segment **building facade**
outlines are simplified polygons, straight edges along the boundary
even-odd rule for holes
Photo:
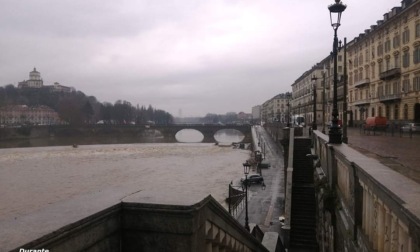
[[[337,90],[337,97],[338,119],[342,120],[347,113],[346,125],[357,126],[362,125],[367,117],[378,116],[383,116],[387,118],[390,124],[401,124],[407,122],[420,122],[420,1],[403,0],[400,7],[395,7],[389,12],[384,14],[384,19],[380,20],[351,41],[345,45],[340,44],[337,59],[337,71],[338,75]],[[292,114],[304,116],[306,124],[312,123],[315,117],[318,126],[328,124],[332,119],[334,80],[334,64],[332,55],[328,55],[325,59],[300,76],[292,85]],[[314,89],[316,93],[316,115],[314,116],[313,109]]]
[[[13,105],[0,108],[0,125],[22,125],[26,124],[35,125],[46,125],[59,124],[61,121],[59,117],[57,112],[55,112],[51,107],[45,106],[29,107],[25,105]]]
[[[253,107],[252,108],[252,119],[253,123],[258,124],[262,123],[261,122],[261,105],[257,105]]]
[[[265,122],[274,122],[276,121],[285,123],[287,120],[288,107],[287,106],[289,97],[288,99],[287,93],[283,93],[275,96],[269,100],[263,103],[261,107],[262,121]]]
[[[73,89],[75,88],[64,86],[62,85],[57,82],[56,82],[53,84],[55,85],[47,86],[51,92],[61,92],[70,93],[76,90]]]
[[[348,44],[348,86],[349,90],[348,97],[354,117],[356,122],[362,122],[369,116],[385,116],[392,123],[399,123],[410,121],[420,121],[420,103],[419,99],[420,81],[420,2],[405,0],[400,7],[395,7],[389,12],[384,14],[384,19],[380,20]]]
[[[317,125],[326,125],[330,118],[332,111],[332,97],[333,83],[332,58],[328,56],[303,74],[292,84],[292,97],[291,104],[292,116],[302,116],[305,120],[305,125],[310,125],[315,121]],[[343,68],[338,67],[338,71],[339,75],[343,73]],[[338,57],[339,65],[342,65],[342,57]]]

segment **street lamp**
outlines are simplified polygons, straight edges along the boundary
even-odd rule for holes
[[[314,75],[313,75],[311,79],[313,82],[314,80],[313,87],[313,117],[312,130],[317,130],[316,115],[316,104],[317,94],[316,92],[317,84],[316,82],[318,78]]]
[[[248,160],[244,163],[243,163],[245,178],[245,212],[245,230],[246,228],[249,232],[250,230],[250,229],[248,221],[248,198],[247,194],[249,181],[247,180],[247,176],[249,173],[251,165],[248,161]]]
[[[342,136],[341,131],[338,125],[338,117],[337,94],[337,86],[338,82],[337,73],[337,63],[338,45],[337,30],[340,25],[340,21],[342,12],[346,9],[346,5],[343,5],[340,0],[335,0],[335,4],[328,6],[330,13],[330,17],[331,25],[334,31],[333,51],[332,53],[334,62],[333,97],[333,102],[332,121],[332,125],[329,132],[329,143],[338,144],[342,144]]]
[[[325,78],[326,72],[325,67],[322,73],[323,81],[322,86],[323,84],[322,99],[322,133],[325,134],[325,84],[326,86],[325,82]]]
[[[287,127],[290,127],[290,103],[291,93],[289,92],[286,93],[287,101],[287,105],[288,109],[287,114]]]

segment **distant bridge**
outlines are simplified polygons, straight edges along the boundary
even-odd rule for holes
[[[240,132],[244,135],[244,139],[241,141],[247,143],[252,141],[251,125],[230,125],[196,124],[174,124],[172,125],[156,125],[150,126],[150,129],[155,129],[159,131],[163,134],[164,138],[168,140],[174,140],[176,143],[176,139],[175,137],[176,133],[184,129],[191,129],[199,131],[203,134],[204,138],[202,142],[209,143],[216,142],[214,136],[219,130],[232,129],[236,130]]]
[[[214,137],[217,132],[221,130],[232,129],[240,132],[244,135],[244,139],[240,142],[248,143],[252,141],[251,125],[234,125],[200,124],[180,124],[158,125],[108,125],[100,124],[102,125],[95,124],[97,125],[87,125],[77,126],[65,125],[43,126],[31,127],[29,132],[27,133],[29,137],[56,136],[96,136],[119,135],[137,137],[153,137],[157,131],[163,138],[163,142],[169,142],[167,143],[177,142],[175,135],[180,131],[184,129],[191,129],[199,131],[204,137],[202,141],[204,143],[213,143],[217,142]]]

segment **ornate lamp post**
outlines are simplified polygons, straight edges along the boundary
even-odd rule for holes
[[[340,129],[338,125],[338,117],[337,94],[337,86],[338,82],[337,71],[337,65],[338,45],[337,30],[340,25],[340,21],[342,12],[346,9],[346,5],[343,5],[340,0],[335,0],[335,4],[328,6],[330,13],[330,17],[331,25],[334,31],[333,51],[332,53],[334,62],[333,91],[333,102],[332,121],[332,125],[329,132],[329,143],[338,144],[342,144],[342,134]]]
[[[291,93],[289,92],[286,93],[287,101],[287,127],[290,127],[290,103]]]
[[[317,114],[316,106],[317,92],[316,93],[317,84],[316,82],[318,78],[314,75],[313,75],[311,79],[313,82],[314,80],[313,87],[313,115],[312,130],[317,130],[317,124],[316,120]]]
[[[244,163],[243,163],[245,178],[245,214],[245,230],[246,228],[249,232],[250,230],[250,229],[248,221],[248,198],[247,194],[249,181],[247,180],[247,176],[249,173],[251,165],[248,161],[248,160]]]
[[[322,85],[323,85],[322,98],[322,133],[325,134],[325,78],[326,72],[325,67],[322,73],[323,80]]]

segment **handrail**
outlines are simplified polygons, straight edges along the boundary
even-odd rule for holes
[[[326,209],[326,200],[319,208],[320,218],[325,220],[329,218],[323,211],[327,210],[331,216],[336,216],[335,224],[331,221],[330,225],[341,226],[337,239],[347,240],[347,244],[355,244],[360,248],[364,247],[368,250],[385,251],[393,251],[397,248],[403,248],[403,251],[414,251],[419,249],[418,238],[420,234],[420,207],[417,203],[420,196],[419,184],[384,165],[375,159],[368,157],[345,144],[337,145],[329,145],[324,134],[314,131],[314,151],[320,158],[321,169],[314,174],[317,178],[318,199],[332,199],[330,208]],[[322,233],[319,237],[328,237],[328,233]],[[319,231],[325,230],[325,227],[318,227]],[[318,224],[329,226],[323,222]]]

